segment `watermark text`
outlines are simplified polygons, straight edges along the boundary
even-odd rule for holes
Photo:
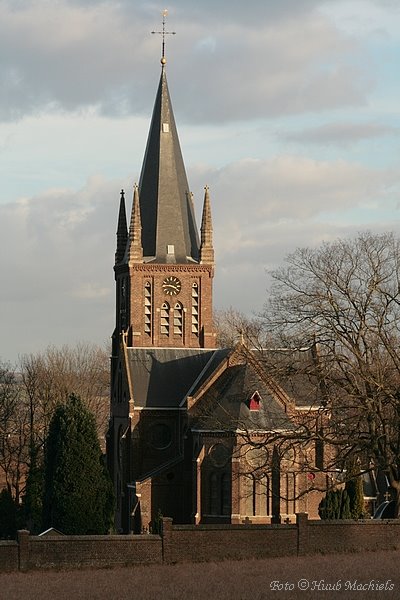
[[[270,586],[271,591],[291,591],[295,590],[320,592],[325,591],[353,591],[358,592],[378,591],[382,592],[387,591],[393,591],[395,586],[391,580],[382,581],[374,579],[363,581],[357,579],[351,580],[338,580],[334,582],[330,582],[324,579],[318,580],[310,580],[303,578],[296,581],[287,581],[275,580],[271,581]]]

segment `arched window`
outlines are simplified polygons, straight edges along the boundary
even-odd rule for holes
[[[231,515],[231,481],[229,473],[223,473],[221,476],[221,515]]]
[[[127,313],[126,309],[127,303],[127,289],[126,280],[127,279],[123,278],[120,281],[120,309],[121,323],[121,327],[124,331],[125,330],[127,326]]]
[[[152,287],[150,282],[146,281],[144,288],[144,331],[148,336],[152,336]]]
[[[219,498],[219,494],[218,477],[216,473],[211,473],[210,478],[210,492],[209,496],[210,500],[210,515],[219,515],[219,504],[218,500]]]
[[[244,501],[243,504],[243,508],[247,516],[266,516],[271,515],[271,498],[270,475],[264,475],[258,476],[252,473],[251,474],[247,474],[243,477],[242,492]]]
[[[263,486],[264,484],[265,492],[265,505],[266,515],[271,515],[271,494],[270,481],[270,477],[266,474],[262,481]]]
[[[231,514],[231,484],[230,475],[227,473],[219,473],[213,472],[210,476],[210,488],[209,492],[210,504],[210,515],[219,516],[223,515],[226,516]]]
[[[122,439],[124,431],[122,426],[121,424],[118,430],[117,447],[117,457],[119,469],[121,469],[122,465],[122,461],[123,447],[122,449],[123,443],[124,443]]]
[[[253,516],[257,516],[257,482],[256,478],[252,475],[252,512]]]
[[[192,334],[199,336],[199,297],[198,284],[193,282],[192,289]]]
[[[182,336],[183,334],[183,309],[182,304],[178,303],[176,303],[174,307],[174,334],[177,335]]]
[[[161,335],[169,336],[170,326],[170,307],[168,303],[164,302],[161,307],[160,328]]]
[[[122,368],[120,363],[118,368],[117,387],[117,401],[120,402],[122,401]]]
[[[286,490],[285,494],[286,498],[285,504],[286,514],[296,513],[296,475],[293,471],[285,474],[285,482]]]

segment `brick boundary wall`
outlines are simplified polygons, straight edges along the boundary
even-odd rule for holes
[[[4,541],[0,540],[0,572],[8,571],[12,571],[18,569],[18,543],[15,541]]]
[[[163,536],[146,534],[142,535],[84,536],[30,536],[28,531],[18,531],[17,541],[0,541],[0,572],[20,570],[124,566],[138,564],[169,564],[191,562],[270,558],[268,557],[340,553],[400,549],[400,520],[331,521],[309,520],[306,513],[296,514],[296,524],[282,525],[174,525],[171,518],[163,518]]]

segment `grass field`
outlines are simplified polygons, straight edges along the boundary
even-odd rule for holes
[[[6,600],[90,600],[180,600],[185,599],[204,600],[260,600],[272,598],[281,599],[353,599],[400,599],[400,571],[399,566],[400,550],[375,553],[301,557],[295,558],[278,558],[266,560],[233,561],[180,565],[144,566],[97,570],[91,569],[67,571],[41,571],[25,573],[5,573],[0,575],[0,598]]]

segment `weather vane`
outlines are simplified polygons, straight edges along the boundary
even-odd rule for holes
[[[174,31],[166,31],[165,28],[166,18],[168,14],[168,10],[164,9],[162,12],[163,21],[162,22],[162,31],[153,31],[150,33],[155,34],[161,34],[162,36],[162,54],[161,63],[163,66],[166,64],[165,51],[165,36],[169,34],[174,35],[177,33]]]

